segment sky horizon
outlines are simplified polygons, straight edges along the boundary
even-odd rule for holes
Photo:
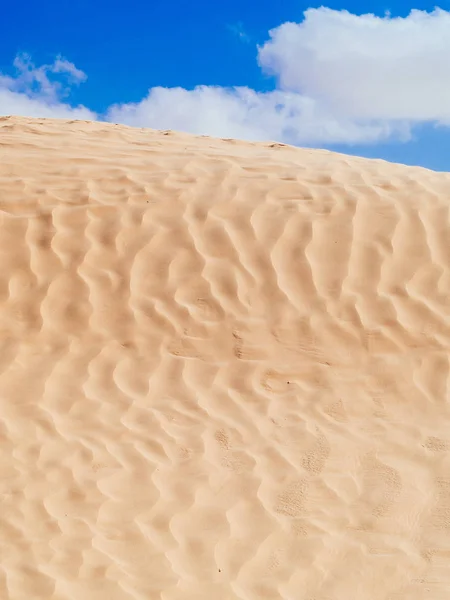
[[[450,171],[450,89],[450,12],[432,5],[410,6],[401,1],[389,6],[370,1],[362,6],[350,1],[343,7],[331,1],[326,8],[289,0],[278,4],[261,0],[257,12],[248,0],[232,0],[220,7],[201,0],[193,6],[181,0],[169,4],[129,2],[126,9],[100,0],[92,7],[86,0],[50,2],[40,6],[27,1],[6,8],[6,20],[12,24],[0,40],[0,115],[10,115],[101,120],[137,126],[256,141],[270,140],[306,147],[322,148],[354,155],[429,168],[440,171]]]

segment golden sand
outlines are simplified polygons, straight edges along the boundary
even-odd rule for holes
[[[297,149],[277,144],[248,143],[87,122],[1,118],[0,133],[0,599],[17,600],[448,600],[450,593],[450,175],[319,151]]]

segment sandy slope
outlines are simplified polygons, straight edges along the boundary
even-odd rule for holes
[[[450,596],[450,175],[273,144],[253,144],[89,123],[4,118],[0,120],[0,594],[1,600],[261,600],[447,600]]]

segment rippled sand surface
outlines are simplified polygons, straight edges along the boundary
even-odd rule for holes
[[[450,595],[450,175],[319,151],[150,131],[98,123],[1,118],[0,133],[0,599],[15,600],[448,600]]]

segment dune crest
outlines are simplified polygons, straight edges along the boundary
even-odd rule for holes
[[[279,600],[445,600],[450,594],[450,175],[320,151],[134,129],[110,124],[0,117],[0,598],[12,600]]]

